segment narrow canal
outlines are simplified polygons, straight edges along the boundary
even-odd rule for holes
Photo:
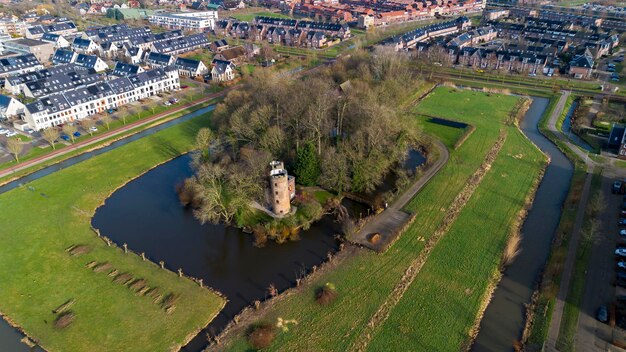
[[[548,99],[535,97],[521,125],[522,130],[528,138],[550,157],[551,161],[537,191],[535,199],[522,228],[521,252],[512,264],[506,269],[481,322],[479,334],[472,348],[473,351],[513,351],[512,342],[520,340],[525,321],[525,304],[529,303],[541,271],[544,267],[550,253],[552,240],[560,219],[563,204],[568,192],[573,171],[573,165],[556,146],[539,132],[538,124],[549,103]]]

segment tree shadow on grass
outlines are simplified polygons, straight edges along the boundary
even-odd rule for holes
[[[176,157],[182,154],[183,152],[175,147],[171,142],[161,137],[153,135],[150,141],[153,148],[161,155],[166,156],[172,158]]]

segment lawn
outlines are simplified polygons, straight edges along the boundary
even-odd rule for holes
[[[262,16],[278,18],[293,18],[289,16],[278,12],[260,11],[258,12],[235,14],[230,15],[230,17],[232,17],[241,21],[246,21],[250,22],[254,21],[255,17],[258,16]]]
[[[126,254],[120,249],[108,246],[90,229],[90,222],[95,210],[115,189],[158,164],[189,150],[192,146],[197,128],[209,125],[209,116],[205,115],[164,130],[50,175],[21,187],[0,195],[0,223],[2,227],[0,242],[3,254],[0,258],[0,272],[5,273],[0,291],[0,311],[20,326],[48,351],[166,351],[175,349],[190,338],[216,316],[225,301],[216,294],[168,270],[164,270],[134,254]],[[107,273],[113,269],[130,274],[135,280],[144,278],[146,287],[157,287],[161,296],[153,298],[138,294],[128,286],[113,282]],[[70,299],[74,302],[70,309],[75,316],[73,323],[64,329],[56,328],[54,322],[56,318],[52,311]],[[176,295],[175,309],[168,314],[159,304],[169,294]],[[85,266],[93,262],[110,264],[111,268],[100,274]],[[84,246],[89,252],[71,256],[65,249],[75,245]]]
[[[410,264],[418,255],[428,240],[442,223],[446,210],[480,165],[498,137],[504,119],[517,102],[517,97],[494,95],[489,96],[483,93],[442,87],[437,89],[414,110],[415,115],[439,116],[469,123],[476,126],[476,130],[458,150],[450,150],[450,160],[429,183],[417,194],[406,207],[416,215],[414,222],[386,253],[380,255],[367,250],[360,250],[332,271],[325,274],[276,303],[261,320],[274,321],[279,317],[296,320],[298,324],[289,327],[289,331],[279,333],[271,348],[285,350],[306,350],[310,345],[322,350],[342,351],[350,348],[360,338],[369,320],[387,298]],[[422,271],[399,304],[392,310],[390,319],[376,329],[370,350],[457,350],[468,340],[467,331],[474,323],[480,301],[497,266],[501,248],[510,230],[510,224],[520,208],[544,161],[540,153],[513,127],[506,127],[508,134],[507,141],[496,162],[456,222],[458,222],[435,248]],[[451,326],[447,317],[427,319],[404,310],[417,308],[447,314],[450,307],[467,302],[467,306],[459,315],[458,322]],[[314,291],[327,282],[332,282],[336,287],[339,296],[330,307],[320,307],[314,300]],[[448,145],[455,143],[452,131],[439,125],[426,127],[422,118],[417,124],[421,124],[426,132],[432,132],[445,138]],[[406,324],[419,326],[431,335],[425,346],[419,339],[407,338],[403,334],[416,334]],[[228,341],[227,348],[231,350],[246,350],[249,346],[242,334]],[[446,270],[449,263],[441,263],[449,253],[460,250],[466,256]],[[471,236],[463,235],[462,230],[476,227],[483,230]],[[477,212],[498,209],[490,212],[488,219]],[[499,225],[492,230],[485,230],[486,223]],[[467,258],[471,250],[482,254],[473,258]],[[465,294],[467,288],[472,288],[469,296]],[[473,218],[480,215],[479,224]],[[489,201],[499,205],[493,208]],[[469,272],[477,277],[468,278]],[[453,253],[455,258],[462,253]],[[450,290],[445,296],[441,293]]]

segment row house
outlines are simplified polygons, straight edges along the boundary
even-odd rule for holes
[[[74,63],[79,66],[94,70],[96,72],[102,72],[108,69],[108,65],[99,57],[95,55],[80,54],[75,52],[71,50],[61,49],[57,49],[52,58],[53,65]]]
[[[142,62],[145,51],[141,48],[140,47],[136,47],[125,44],[124,47],[124,57],[125,57],[133,64],[138,64]]]
[[[25,83],[41,80],[60,74],[64,74],[75,73],[80,75],[84,75],[88,73],[88,69],[72,64],[61,64],[37,71],[11,76],[6,78],[4,88],[12,94],[15,95],[21,94]]]
[[[155,42],[151,44],[151,51],[167,54],[174,55],[196,50],[196,49],[208,47],[211,43],[206,35],[201,33],[191,35],[172,39]]]
[[[478,43],[491,41],[497,37],[497,31],[491,26],[486,26],[462,34],[452,39],[447,45],[461,48],[467,46],[478,44]]]
[[[466,47],[456,53],[457,58],[456,62],[460,65],[481,69],[487,69],[511,72],[537,74],[542,72],[548,61],[548,57],[545,55],[527,52],[519,52],[487,50],[473,47]]]
[[[34,55],[29,53],[30,54],[19,55],[1,58],[0,59],[0,77],[4,77],[26,73],[27,73],[44,69],[44,67],[37,59]]]
[[[39,130],[86,118],[105,111],[167,91],[172,91],[180,89],[180,83],[178,73],[175,68],[161,68],[143,72],[127,77],[123,77],[104,82],[100,82],[89,86],[70,90],[43,98],[26,105],[24,119],[32,129]]]
[[[146,55],[145,62],[150,68],[158,68],[170,66],[174,63],[175,59],[173,56],[156,52],[151,52]]]
[[[98,47],[98,52],[101,57],[111,59],[115,58],[117,55],[119,50],[117,46],[118,45],[116,45],[112,43],[101,43]]]
[[[70,21],[65,22],[61,22],[48,25],[41,25],[30,27],[26,29],[25,34],[26,38],[33,39],[39,39],[46,33],[51,33],[58,34],[63,36],[73,34],[78,32],[76,25]]]
[[[470,21],[467,17],[463,16],[454,20],[437,23],[413,30],[398,36],[394,36],[383,42],[380,44],[393,46],[397,50],[406,50],[415,46],[417,43],[440,36],[444,36],[456,33],[465,29],[472,25]]]
[[[69,72],[67,73],[60,73],[34,81],[25,82],[20,84],[14,81],[12,82],[7,78],[5,85],[13,90],[18,90],[27,97],[32,98],[41,98],[68,90],[93,84],[101,80],[101,75],[93,73],[81,74],[74,72]]]

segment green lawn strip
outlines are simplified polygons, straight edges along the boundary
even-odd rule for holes
[[[564,108],[559,117],[557,120],[555,125],[558,131],[563,131],[563,125],[564,121],[572,106],[572,105],[576,98],[574,95],[570,95],[566,100],[566,102],[564,106]]]
[[[277,18],[283,18],[287,19],[292,17],[289,16],[278,12],[260,11],[258,12],[242,14],[233,14],[228,17],[232,17],[241,21],[246,21],[250,22],[254,21],[255,17],[258,16],[263,16]]]
[[[515,104],[517,97],[507,96],[487,96],[483,93],[466,90],[453,92],[448,88],[437,88],[432,95],[424,99],[416,110],[416,115],[422,113],[456,119],[477,124],[477,129],[459,149],[451,151],[450,160],[424,188],[412,199],[407,208],[416,212],[415,221],[387,252],[379,255],[367,250],[361,251],[346,260],[334,270],[323,275],[311,284],[275,303],[263,320],[275,322],[278,317],[297,320],[298,324],[290,327],[288,332],[280,333],[270,349],[291,350],[305,350],[311,346],[321,350],[341,351],[351,346],[360,335],[365,325],[399,280],[410,263],[420,252],[425,242],[440,225],[447,208],[482,162],[486,154],[498,137],[501,122]],[[330,281],[337,287],[338,299],[329,307],[320,307],[314,300],[315,289]],[[245,350],[249,347],[243,335],[238,335],[235,339],[227,341],[229,350]],[[487,116],[481,115],[478,111],[491,111]],[[444,106],[441,101],[448,101]]]
[[[418,122],[421,127],[423,132],[428,135],[436,136],[439,140],[443,142],[445,146],[449,149],[453,149],[456,142],[464,133],[464,129],[455,127],[448,126],[433,122],[431,122],[429,117],[423,117],[418,117]]]
[[[78,148],[66,154],[59,156],[22,170],[15,172],[9,176],[0,178],[0,185],[5,183],[17,177],[21,177],[29,174],[41,169],[82,153],[86,151],[107,145],[114,141],[136,133],[146,129],[179,117],[215,103],[215,99],[182,110],[172,114],[164,116],[156,120],[149,124],[133,128],[121,134],[107,138],[96,144]],[[20,157],[20,163],[51,152],[52,148],[48,146],[43,148],[35,147],[28,153],[26,157]],[[16,163],[12,161],[0,165],[0,170],[12,166]],[[74,146],[57,143],[56,150],[64,148],[72,148]],[[119,123],[121,128],[122,121],[115,120],[110,126],[111,130],[115,130],[113,123]],[[107,129],[103,126],[99,126],[100,132]]]
[[[575,267],[572,276],[568,294],[565,302],[563,314],[556,346],[560,351],[567,352],[574,351],[575,337],[578,325],[578,320],[584,291],[587,268],[591,252],[593,240],[590,232],[591,222],[595,216],[589,208],[586,210],[581,237],[576,253]],[[599,173],[595,173],[593,177],[589,196],[593,197],[600,190],[602,177]],[[604,235],[597,233],[593,235]]]
[[[0,310],[49,351],[165,351],[181,344],[209,322],[219,311],[224,303],[223,299],[195,283],[132,254],[124,254],[122,250],[108,246],[90,229],[90,222],[96,208],[118,187],[155,166],[189,150],[193,144],[196,130],[209,124],[209,117],[205,116],[182,123],[85,161],[30,183],[28,187],[21,187],[0,195],[0,225],[0,247],[4,250],[0,260],[0,271],[4,273],[0,295]],[[168,314],[149,298],[136,295],[130,288],[114,282],[106,273],[95,273],[84,265],[92,261],[107,262],[120,273],[127,272],[137,279],[144,278],[148,285],[156,287],[165,295],[172,293],[179,295],[174,312]],[[55,329],[53,310],[70,299],[76,300],[70,309],[75,315],[75,321],[65,329]],[[73,245],[87,245],[91,252],[71,257],[65,249]]]
[[[486,176],[448,233],[442,238],[417,277],[369,345],[370,351],[391,350],[405,350],[444,351],[463,350],[462,346],[469,341],[469,333],[474,324],[488,288],[499,269],[502,252],[515,223],[516,216],[522,209],[545,162],[545,158],[537,148],[533,146],[519,130],[509,127],[509,133],[503,148]]]

